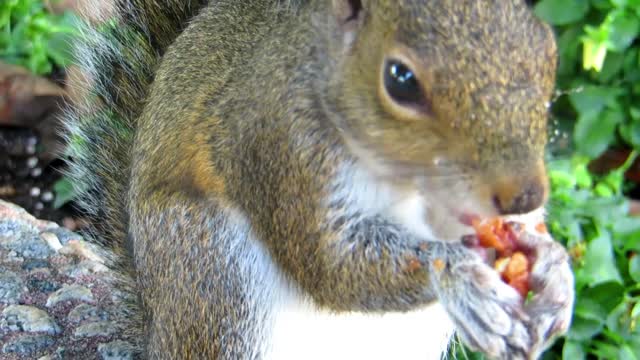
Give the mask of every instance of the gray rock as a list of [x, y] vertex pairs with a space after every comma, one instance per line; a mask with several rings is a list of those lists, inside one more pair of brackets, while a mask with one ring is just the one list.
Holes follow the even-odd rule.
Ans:
[[47, 355], [43, 356], [37, 360], [62, 360], [69, 359], [69, 358], [66, 354], [66, 348], [64, 347], [58, 347], [54, 353]]
[[11, 331], [34, 332], [42, 332], [53, 335], [60, 333], [60, 328], [52, 318], [44, 311], [35, 307], [23, 305], [11, 305], [4, 310], [0, 319], [0, 329], [3, 329]]
[[22, 268], [23, 270], [30, 271], [36, 269], [49, 268], [50, 266], [49, 262], [47, 260], [41, 259], [31, 259], [24, 262], [23, 261]]
[[[14, 212], [0, 200], [0, 359], [31, 359], [52, 360], [75, 359], [131, 359], [137, 356], [138, 342], [144, 341], [122, 331], [128, 324], [126, 303], [131, 294], [115, 289], [112, 282], [114, 274], [101, 262], [110, 256], [108, 249], [97, 250], [85, 243], [80, 236], [62, 228], [38, 221], [22, 211]], [[28, 302], [29, 306], [18, 304]]]
[[94, 299], [90, 289], [79, 285], [74, 284], [72, 285], [64, 285], [62, 288], [51, 294], [47, 300], [46, 305], [47, 307], [51, 307], [56, 305], [59, 303], [67, 301], [73, 301], [92, 302]]
[[17, 275], [15, 273], [0, 269], [0, 304], [16, 304], [19, 300], [28, 290], [23, 280]]
[[98, 347], [98, 352], [102, 360], [133, 360], [133, 346], [129, 343], [119, 340], [104, 344], [100, 344]]
[[82, 276], [86, 276], [94, 274], [98, 271], [95, 270], [100, 269], [101, 265], [94, 261], [88, 260], [84, 260], [76, 264], [67, 266], [61, 269], [61, 273], [72, 278], [76, 279]]
[[47, 231], [40, 233], [40, 235], [41, 239], [45, 241], [50, 248], [55, 252], [58, 252], [63, 246], [60, 242], [57, 236], [53, 233]]
[[63, 227], [52, 229], [47, 231], [54, 234], [58, 237], [58, 238], [62, 245], [66, 245], [72, 240], [82, 240], [81, 236]]
[[23, 257], [19, 256], [17, 252], [15, 251], [9, 251], [6, 258], [4, 259], [7, 264], [11, 263], [20, 264], [24, 262], [25, 260]]
[[48, 246], [48, 244], [39, 237], [34, 236], [13, 249], [24, 257], [42, 259], [44, 259], [50, 256], [54, 253], [52, 249]]
[[12, 220], [11, 219], [7, 220], [3, 219], [0, 223], [0, 246], [7, 248], [7, 244], [15, 242], [15, 238], [24, 236], [26, 234], [33, 236], [36, 232], [35, 228], [24, 223], [24, 222]]
[[19, 223], [8, 221], [0, 222], [0, 246], [12, 251], [23, 257], [42, 259], [46, 258], [54, 253], [47, 243], [41, 238], [35, 228]]
[[[39, 220], [17, 205], [4, 201], [0, 200], [0, 216], [4, 222], [11, 223], [19, 223], [20, 225], [27, 226], [37, 231], [44, 231], [57, 228], [60, 226], [52, 221]], [[4, 224], [0, 223], [0, 230]]]
[[94, 322], [81, 325], [77, 327], [73, 335], [78, 338], [82, 338], [98, 336], [110, 336], [116, 333], [117, 331], [116, 327], [111, 322], [107, 321], [103, 321], [99, 322]]
[[49, 293], [57, 290], [61, 287], [59, 284], [43, 279], [32, 278], [28, 280], [28, 287], [32, 292], [36, 292]]
[[84, 321], [101, 321], [108, 320], [108, 313], [104, 310], [91, 305], [85, 304], [80, 304], [70, 311], [68, 315], [68, 320], [73, 323], [80, 323]]
[[54, 344], [55, 340], [51, 336], [45, 335], [29, 335], [25, 336], [19, 337], [5, 344], [2, 349], [3, 353], [13, 353], [21, 355], [27, 355], [39, 352]]

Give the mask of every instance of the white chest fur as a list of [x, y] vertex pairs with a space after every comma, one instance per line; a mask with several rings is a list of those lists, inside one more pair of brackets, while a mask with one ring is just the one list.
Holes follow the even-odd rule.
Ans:
[[354, 360], [365, 359], [369, 360], [406, 359], [436, 360], [441, 358], [446, 349], [453, 330], [453, 326], [443, 308], [437, 303], [418, 311], [407, 313], [389, 313], [382, 315], [367, 315], [356, 313], [345, 315], [335, 315], [315, 310], [310, 306], [298, 303], [279, 312], [275, 319], [275, 327], [272, 333], [270, 360], [286, 360], [301, 359], [314, 360], [337, 359]]

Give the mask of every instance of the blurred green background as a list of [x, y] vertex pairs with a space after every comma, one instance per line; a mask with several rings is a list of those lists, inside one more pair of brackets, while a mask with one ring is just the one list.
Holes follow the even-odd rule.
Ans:
[[55, 66], [64, 67], [70, 64], [72, 60], [70, 49], [72, 36], [75, 32], [74, 25], [74, 14], [68, 10], [55, 15], [51, 14], [43, 1], [37, 0], [1, 0], [0, 5], [0, 60], [9, 63], [24, 66], [36, 74], [43, 75], [51, 73]]
[[[552, 192], [548, 207], [548, 225], [555, 238], [567, 247], [572, 257], [576, 280], [577, 299], [573, 323], [569, 333], [561, 339], [544, 355], [544, 359], [607, 359], [640, 360], [640, 229], [639, 205], [636, 199], [640, 198], [640, 166], [636, 160], [640, 145], [640, 0], [533, 0], [534, 13], [555, 27], [560, 55], [557, 83], [557, 94], [553, 100], [548, 159]], [[3, 0], [0, 4], [0, 61], [23, 66], [35, 74], [46, 76], [55, 69], [64, 68], [74, 62], [68, 47], [76, 33], [74, 27], [74, 15], [69, 11], [52, 14], [40, 0]], [[56, 187], [57, 207], [74, 198], [70, 188], [63, 178]], [[478, 359], [482, 357], [458, 347], [454, 348], [460, 358]]]

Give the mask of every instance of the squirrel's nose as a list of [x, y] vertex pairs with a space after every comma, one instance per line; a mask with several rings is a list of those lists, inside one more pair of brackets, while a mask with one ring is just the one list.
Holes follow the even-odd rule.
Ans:
[[494, 193], [494, 204], [500, 215], [511, 215], [528, 213], [542, 206], [546, 198], [547, 187], [544, 181], [539, 179], [520, 182], [520, 181], [503, 182], [499, 185]]

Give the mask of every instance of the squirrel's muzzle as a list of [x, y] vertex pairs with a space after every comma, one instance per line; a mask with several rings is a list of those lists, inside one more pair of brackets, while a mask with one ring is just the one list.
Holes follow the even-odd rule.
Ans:
[[496, 209], [500, 215], [511, 215], [528, 213], [544, 205], [548, 194], [548, 186], [546, 174], [543, 165], [535, 167], [533, 174], [519, 174], [515, 172], [511, 174], [513, 175], [500, 177], [494, 184], [493, 189], [493, 201]]

